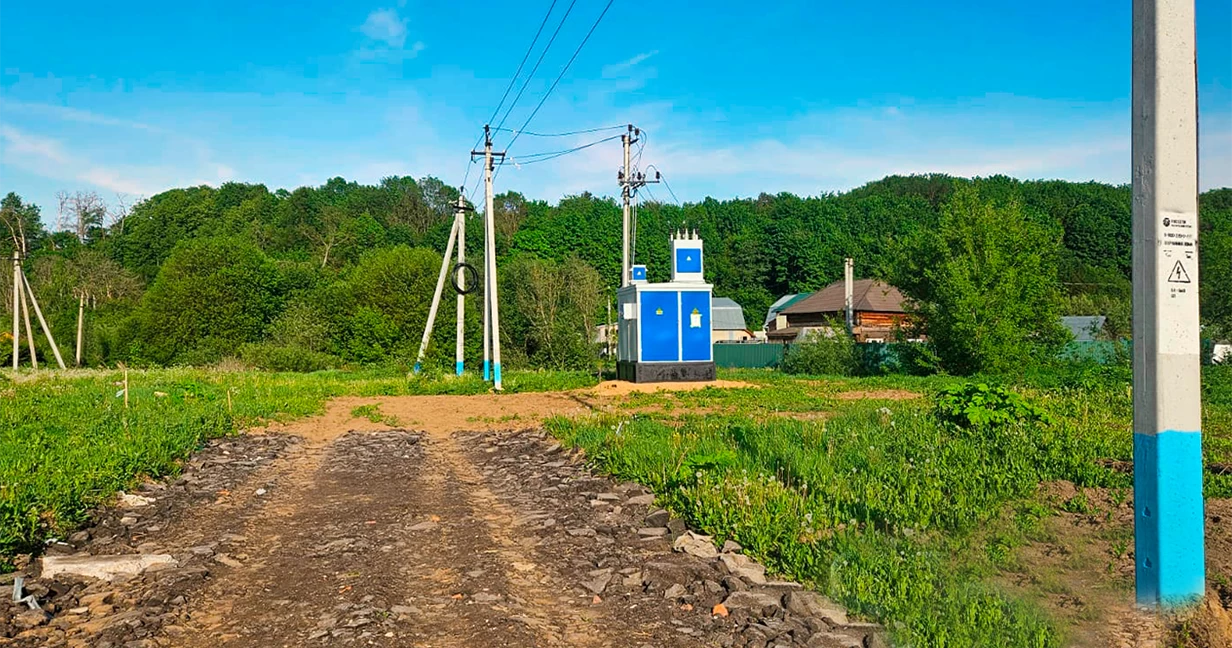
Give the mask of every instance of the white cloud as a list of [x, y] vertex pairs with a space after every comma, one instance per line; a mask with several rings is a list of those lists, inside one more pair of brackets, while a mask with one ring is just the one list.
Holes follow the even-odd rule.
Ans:
[[405, 44], [407, 37], [407, 19], [400, 17], [396, 9], [389, 8], [374, 10], [368, 15], [365, 21], [358, 29], [371, 40], [382, 42], [391, 47], [401, 49]]
[[146, 184], [143, 178], [127, 176], [118, 170], [100, 167], [95, 167], [84, 170], [77, 175], [76, 179], [86, 182], [100, 188], [122, 194], [127, 194], [139, 196], [150, 196], [166, 188], [150, 184]]
[[9, 125], [0, 124], [0, 138], [7, 144], [0, 153], [5, 160], [12, 160], [47, 161], [59, 164], [69, 163], [68, 155], [64, 152], [62, 144], [55, 140], [23, 132]]
[[639, 54], [627, 60], [617, 63], [604, 66], [601, 73], [604, 78], [612, 78], [621, 76], [636, 66], [659, 53], [657, 49], [651, 51]]
[[155, 126], [141, 122], [115, 118], [80, 109], [57, 105], [1, 99], [0, 105], [8, 114], [17, 113], [47, 117], [61, 120], [87, 124], [123, 127], [155, 133], [166, 133], [167, 131]]
[[[210, 162], [207, 150], [199, 150], [200, 161], [188, 160], [176, 165], [128, 164], [119, 157], [102, 160], [94, 159], [85, 148], [66, 145], [64, 141], [32, 133], [8, 124], [0, 124], [0, 165], [12, 167], [36, 176], [67, 185], [82, 183], [110, 192], [142, 196], [148, 196], [170, 188], [188, 184], [204, 175], [210, 184], [219, 184], [234, 177], [235, 171], [226, 165]], [[132, 127], [133, 123], [99, 116], [95, 119], [79, 119], [83, 115], [93, 115], [84, 111], [57, 112], [63, 120], [84, 122], [95, 125], [122, 125]], [[158, 157], [160, 153], [183, 151], [183, 142], [174, 137], [154, 139], [155, 150], [144, 149], [145, 159]], [[115, 133], [103, 133], [104, 137], [115, 138]]]

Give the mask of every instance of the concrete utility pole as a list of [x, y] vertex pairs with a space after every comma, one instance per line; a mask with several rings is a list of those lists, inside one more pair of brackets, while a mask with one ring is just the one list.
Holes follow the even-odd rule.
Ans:
[[[458, 262], [453, 267], [454, 272], [462, 272], [465, 259], [464, 253], [465, 239], [465, 212], [473, 210], [465, 204], [465, 200], [460, 192], [455, 208], [454, 220], [444, 253], [438, 278], [413, 371], [419, 374], [434, 327], [435, 318], [440, 304], [446, 278], [450, 270], [451, 258], [455, 244], [458, 246]], [[458, 376], [463, 373], [464, 335], [464, 296], [461, 290], [461, 284], [455, 275], [455, 287], [458, 291], [456, 366]]]
[[[465, 224], [467, 207], [463, 195], [466, 187], [460, 187], [455, 212], [455, 218], [457, 222], [457, 263], [455, 267], [455, 281], [458, 288], [463, 287], [457, 273], [462, 273], [465, 262], [465, 247], [466, 243]], [[456, 375], [460, 376], [464, 373], [465, 295], [460, 289], [457, 294], [456, 309]], [[449, 261], [446, 256], [445, 261]]]
[[448, 239], [429, 312], [428, 317], [414, 367], [414, 372], [418, 373], [421, 369], [423, 360], [434, 326], [434, 322], [440, 303], [446, 278], [448, 274], [450, 258], [453, 254], [453, 249], [457, 236], [459, 224], [459, 218], [455, 214], [455, 219]]
[[[472, 150], [472, 155], [482, 154], [484, 158], [485, 208], [485, 341], [485, 365], [484, 369], [485, 381], [490, 375], [498, 392], [502, 389], [500, 364], [499, 313], [497, 293], [493, 184], [494, 157], [504, 157], [504, 153], [493, 153], [489, 126], [485, 124], [484, 131], [485, 148], [482, 152]], [[491, 351], [491, 372], [489, 373], [489, 344]]]
[[844, 267], [845, 305], [846, 328], [849, 334], [853, 333], [854, 327], [853, 299], [854, 281], [854, 260], [846, 257]]
[[631, 256], [630, 241], [631, 213], [631, 200], [636, 189], [649, 183], [655, 183], [659, 182], [658, 172], [654, 180], [647, 180], [644, 174], [631, 169], [631, 146], [640, 140], [641, 131], [630, 124], [627, 133], [621, 136], [623, 152], [623, 167], [618, 173], [618, 180], [622, 193], [622, 252], [621, 287], [629, 285], [631, 278], [631, 269], [630, 260]]
[[[21, 274], [25, 289], [25, 294], [29, 299], [39, 322], [42, 330], [51, 348], [59, 368], [63, 370], [66, 366], [54, 338], [50, 328], [41, 310], [28, 279], [23, 272]], [[33, 351], [33, 341], [31, 341], [31, 348]]]
[[13, 266], [13, 298], [12, 343], [12, 367], [14, 372], [18, 371], [19, 362], [20, 340], [21, 282], [21, 274], [20, 255], [19, 251], [14, 250], [12, 258]]
[[1137, 602], [1142, 605], [1176, 606], [1198, 601], [1205, 593], [1202, 481], [1197, 223], [1197, 109], [1195, 67], [1195, 0], [1133, 0], [1133, 75], [1132, 98], [1134, 437], [1135, 568]]

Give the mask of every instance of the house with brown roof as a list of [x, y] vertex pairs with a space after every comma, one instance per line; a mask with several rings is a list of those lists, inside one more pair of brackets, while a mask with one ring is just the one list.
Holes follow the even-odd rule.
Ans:
[[[904, 306], [905, 298], [898, 289], [879, 280], [861, 279], [853, 282], [853, 312], [854, 318], [853, 335], [858, 342], [890, 341], [894, 336], [897, 328], [903, 324], [907, 316]], [[794, 342], [802, 338], [806, 332], [829, 329], [832, 322], [845, 323], [845, 290], [843, 281], [837, 281], [781, 310], [767, 327], [767, 339], [773, 342]]]

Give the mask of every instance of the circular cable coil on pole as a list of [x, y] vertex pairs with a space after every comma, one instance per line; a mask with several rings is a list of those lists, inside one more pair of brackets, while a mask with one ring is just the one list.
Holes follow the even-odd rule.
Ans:
[[[475, 291], [479, 284], [479, 280], [478, 273], [475, 267], [469, 263], [464, 262], [455, 264], [451, 276], [451, 285], [458, 294], [465, 295], [469, 294]], [[465, 281], [458, 281], [461, 276], [465, 276]]]

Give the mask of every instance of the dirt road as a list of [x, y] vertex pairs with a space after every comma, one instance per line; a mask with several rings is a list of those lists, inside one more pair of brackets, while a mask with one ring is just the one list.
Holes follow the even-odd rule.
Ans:
[[[863, 647], [882, 644], [876, 626], [851, 622], [842, 609], [790, 583], [767, 583], [756, 565], [733, 551], [720, 557], [653, 504], [653, 496], [635, 484], [618, 484], [591, 474], [577, 457], [533, 429], [543, 416], [584, 412], [602, 404], [572, 393], [489, 397], [413, 397], [380, 399], [381, 413], [398, 419], [399, 429], [351, 418], [351, 410], [376, 399], [345, 399], [334, 402], [324, 416], [289, 427], [217, 442], [194, 458], [182, 478], [167, 487], [151, 483], [142, 494], [153, 502], [101, 511], [96, 526], [64, 545], [49, 547], [49, 555], [162, 555], [175, 563], [112, 583], [70, 577], [40, 578], [35, 564], [27, 590], [47, 602], [44, 617], [11, 606], [0, 620], [0, 630], [9, 626], [15, 646], [88, 646], [102, 648], [343, 645], [488, 648], [522, 646], [757, 646]], [[499, 431], [518, 425], [532, 431]]]

